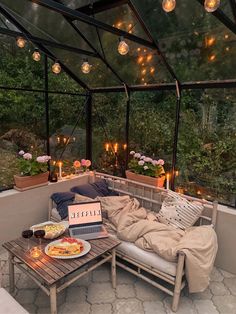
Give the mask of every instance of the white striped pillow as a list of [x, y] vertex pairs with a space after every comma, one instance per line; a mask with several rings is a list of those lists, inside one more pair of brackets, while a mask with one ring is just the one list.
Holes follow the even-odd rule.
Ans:
[[203, 210], [203, 205], [199, 202], [195, 202], [189, 201], [181, 196], [177, 193], [169, 190], [168, 195], [164, 200], [161, 208], [158, 214], [157, 213], [158, 220], [162, 223], [178, 228], [183, 229], [183, 230], [189, 227], [193, 226], [200, 216]]

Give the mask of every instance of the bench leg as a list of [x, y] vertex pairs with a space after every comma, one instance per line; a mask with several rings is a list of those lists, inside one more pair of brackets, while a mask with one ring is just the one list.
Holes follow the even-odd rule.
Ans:
[[180, 298], [182, 281], [184, 265], [185, 256], [184, 253], [180, 253], [178, 257], [178, 262], [177, 267], [175, 284], [174, 291], [173, 299], [172, 304], [172, 311], [175, 312], [178, 310], [179, 300]]
[[9, 266], [9, 278], [10, 292], [13, 293], [15, 289], [15, 282], [14, 265], [14, 258], [13, 254], [9, 252], [8, 254], [9, 254], [8, 260]]
[[52, 285], [54, 286], [50, 287], [50, 302], [51, 310], [51, 314], [57, 314], [57, 304], [56, 285]]
[[112, 287], [115, 288], [116, 288], [116, 251], [114, 248], [112, 251], [112, 258], [111, 269], [112, 283]]

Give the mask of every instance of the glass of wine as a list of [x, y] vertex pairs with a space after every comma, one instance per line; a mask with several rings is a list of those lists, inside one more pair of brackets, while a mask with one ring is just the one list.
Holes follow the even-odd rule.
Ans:
[[33, 235], [33, 231], [31, 230], [25, 230], [23, 231], [22, 232], [22, 237], [26, 239], [27, 239], [27, 250], [31, 249], [30, 248], [30, 244], [29, 240]]
[[39, 239], [39, 247], [41, 250], [42, 239], [45, 235], [45, 230], [41, 229], [43, 230], [38, 230], [34, 231], [34, 234], [35, 238]]
[[39, 239], [39, 246], [36, 246], [31, 249], [30, 252], [31, 257], [36, 258], [36, 259], [40, 257], [42, 253], [41, 241], [45, 234], [45, 230], [37, 230], [33, 233], [35, 237], [35, 238]]

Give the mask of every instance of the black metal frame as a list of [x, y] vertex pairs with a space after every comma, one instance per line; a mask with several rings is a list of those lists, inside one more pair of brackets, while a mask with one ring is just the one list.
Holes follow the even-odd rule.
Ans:
[[[92, 93], [127, 92], [126, 120], [125, 139], [127, 147], [125, 164], [127, 168], [129, 145], [129, 126], [130, 98], [131, 92], [140, 91], [149, 91], [176, 90], [176, 113], [172, 162], [171, 188], [174, 189], [175, 171], [177, 156], [178, 131], [180, 114], [181, 94], [182, 90], [196, 89], [227, 88], [236, 88], [236, 80], [207, 81], [195, 82], [180, 82], [176, 75], [164, 56], [159, 47], [158, 42], [154, 40], [149, 30], [132, 0], [101, 0], [89, 5], [74, 10], [62, 4], [60, 0], [55, 1], [51, 0], [28, 0], [60, 14], [66, 19], [75, 30], [85, 41], [93, 51], [88, 51], [52, 41], [36, 37], [31, 34], [0, 4], [0, 12], [18, 28], [20, 32], [13, 31], [8, 29], [0, 28], [0, 33], [10, 36], [15, 37], [21, 36], [26, 38], [38, 47], [41, 51], [45, 53], [45, 90], [38, 90], [23, 88], [13, 88], [0, 86], [1, 89], [42, 92], [45, 92], [45, 103], [47, 130], [47, 138], [49, 135], [48, 94], [53, 93], [73, 95], [81, 95], [87, 97], [86, 108], [86, 158], [91, 159], [92, 155]], [[120, 37], [122, 37], [156, 51], [173, 79], [174, 83], [143, 85], [138, 85], [128, 86], [119, 75], [106, 60], [105, 56], [102, 56], [80, 31], [74, 24], [75, 19], [94, 27], [98, 30], [100, 29], [111, 33]], [[66, 73], [85, 89], [86, 93], [83, 94], [48, 91], [48, 68], [47, 57], [55, 60], [56, 56], [46, 47], [53, 47], [70, 51], [80, 54], [98, 58], [111, 70], [121, 84], [120, 86], [108, 87], [90, 88], [83, 82], [69, 69], [62, 63], [61, 64]], [[120, 6], [126, 4], [128, 5], [135, 15], [147, 36], [148, 40], [139, 37], [122, 30], [116, 28], [95, 19], [94, 14]], [[218, 9], [212, 14], [236, 35], [236, 4], [234, 0], [229, 0], [235, 21], [233, 22], [222, 10]], [[202, 5], [204, 5], [204, 0], [196, 0]], [[47, 150], [50, 154], [49, 142], [48, 138]]]

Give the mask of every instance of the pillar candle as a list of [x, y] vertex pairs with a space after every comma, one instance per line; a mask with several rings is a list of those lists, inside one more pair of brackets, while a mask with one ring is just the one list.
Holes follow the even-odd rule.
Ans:
[[58, 163], [59, 169], [59, 179], [62, 179], [62, 162], [60, 162]]
[[169, 188], [170, 174], [168, 172], [166, 175], [166, 189], [170, 189]]

